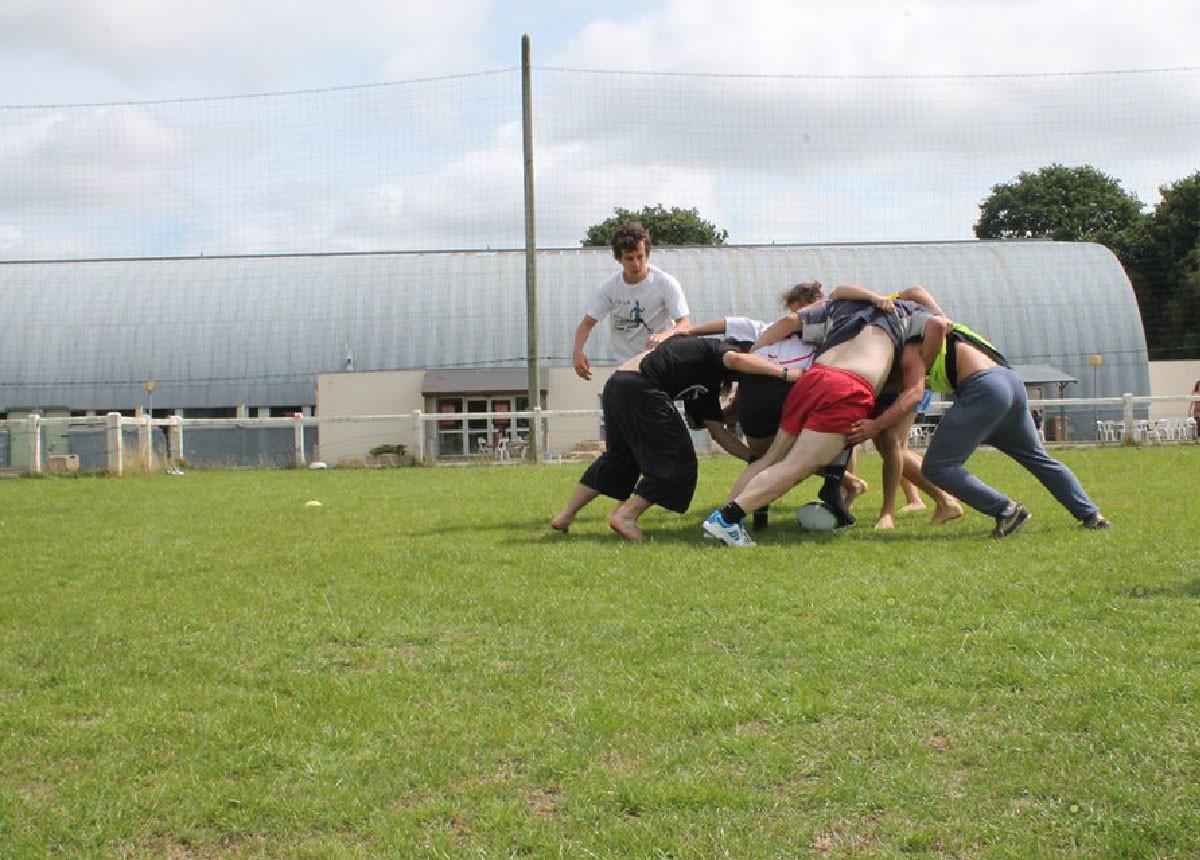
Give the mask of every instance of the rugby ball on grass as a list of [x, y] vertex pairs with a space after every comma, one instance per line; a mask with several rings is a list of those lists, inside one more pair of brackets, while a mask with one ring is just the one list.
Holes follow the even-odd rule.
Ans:
[[821, 501], [814, 501], [801, 506], [797, 511], [796, 516], [798, 524], [801, 530], [823, 532], [831, 532], [839, 530], [840, 526], [838, 518], [828, 505]]

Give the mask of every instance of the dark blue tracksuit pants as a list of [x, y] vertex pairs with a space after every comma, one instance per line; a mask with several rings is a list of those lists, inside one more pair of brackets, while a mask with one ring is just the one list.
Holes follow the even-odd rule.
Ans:
[[979, 445], [988, 444], [1011, 457], [1037, 478], [1070, 513], [1083, 522], [1099, 512], [1073, 473], [1065, 465], [1048, 455], [1033, 423], [1024, 386], [1018, 375], [1009, 368], [998, 366], [972, 374], [956, 390], [954, 403], [940, 420], [923, 462], [922, 472], [935, 484], [981, 513], [994, 517], [1000, 516], [1009, 504], [1009, 498], [981, 481], [963, 466]]

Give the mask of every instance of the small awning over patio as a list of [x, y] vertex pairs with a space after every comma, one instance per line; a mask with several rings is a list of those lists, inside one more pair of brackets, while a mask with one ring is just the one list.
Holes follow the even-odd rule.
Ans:
[[1025, 385], [1042, 385], [1050, 383], [1057, 384], [1060, 394], [1068, 384], [1078, 383], [1077, 379], [1052, 366], [1046, 365], [1013, 365], [1012, 368], [1022, 380]]
[[[458, 394], [477, 394], [507, 392], [522, 392], [528, 390], [528, 370], [523, 368], [485, 368], [429, 370], [424, 373], [421, 391], [423, 395]], [[539, 381], [544, 394], [547, 390], [548, 371], [544, 367], [539, 369]]]

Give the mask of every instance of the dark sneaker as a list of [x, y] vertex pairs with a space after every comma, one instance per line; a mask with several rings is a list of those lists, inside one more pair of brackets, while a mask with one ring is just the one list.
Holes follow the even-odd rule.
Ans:
[[769, 520], [768, 507], [765, 506], [754, 511], [753, 516], [752, 525], [753, 531], [759, 531], [766, 530], [769, 525]]
[[1101, 514], [1097, 513], [1089, 519], [1082, 522], [1082, 527], [1091, 530], [1105, 530], [1113, 528], [1111, 522]]
[[996, 518], [996, 525], [992, 533], [992, 537], [1001, 538], [1009, 536], [1016, 532], [1031, 517], [1031, 513], [1025, 506], [1018, 502], [1014, 502], [1012, 511]]
[[838, 520], [838, 527], [842, 528], [855, 524], [855, 518], [845, 504], [845, 498], [840, 487], [840, 481], [832, 478], [827, 478], [818, 494], [819, 499], [826, 504]]

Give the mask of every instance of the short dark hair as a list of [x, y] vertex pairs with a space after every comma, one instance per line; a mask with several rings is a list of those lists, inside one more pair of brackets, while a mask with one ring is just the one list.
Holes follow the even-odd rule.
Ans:
[[617, 228], [613, 235], [611, 243], [614, 257], [619, 261], [625, 253], [638, 250], [640, 243], [645, 242], [645, 251], [648, 256], [651, 249], [651, 239], [650, 232], [638, 221], [625, 221]]
[[818, 281], [814, 280], [807, 282], [801, 282], [792, 286], [781, 295], [781, 302], [784, 307], [789, 307], [794, 303], [800, 303], [804, 305], [812, 304], [822, 298], [822, 284]]

